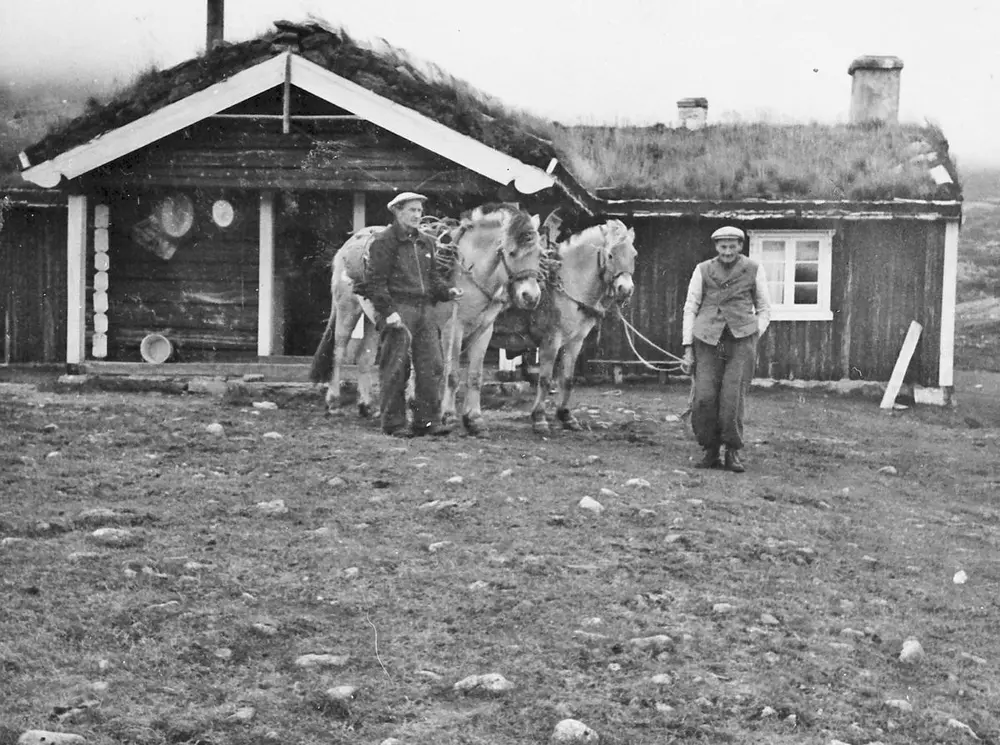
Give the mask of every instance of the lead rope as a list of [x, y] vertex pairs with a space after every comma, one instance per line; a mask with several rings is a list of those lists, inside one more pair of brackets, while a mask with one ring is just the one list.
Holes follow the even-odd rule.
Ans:
[[[680, 372], [685, 373], [689, 372], [686, 368], [683, 358], [677, 356], [664, 349], [653, 342], [636, 329], [624, 316], [619, 305], [615, 304], [614, 307], [617, 315], [621, 321], [625, 330], [625, 337], [634, 355], [646, 368], [660, 372], [676, 373]], [[661, 367], [645, 359], [637, 349], [633, 337], [637, 337], [657, 351], [665, 355], [669, 361]]]

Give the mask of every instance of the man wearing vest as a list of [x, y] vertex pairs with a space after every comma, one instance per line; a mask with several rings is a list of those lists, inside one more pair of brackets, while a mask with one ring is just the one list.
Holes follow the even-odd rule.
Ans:
[[[695, 466], [699, 468], [722, 468], [739, 474], [746, 469], [738, 455], [743, 443], [743, 421], [744, 403], [754, 371], [758, 338], [766, 331], [770, 321], [770, 300], [764, 271], [757, 263], [742, 255], [745, 236], [741, 229], [726, 226], [711, 234], [717, 256], [698, 265], [690, 281], [683, 313], [684, 363], [694, 373], [692, 424], [698, 443], [705, 450], [702, 459]], [[720, 450], [725, 445], [725, 459], [720, 458]]]

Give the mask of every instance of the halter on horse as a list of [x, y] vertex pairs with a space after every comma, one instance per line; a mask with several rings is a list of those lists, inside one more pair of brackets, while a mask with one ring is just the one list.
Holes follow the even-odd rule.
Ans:
[[562, 362], [558, 378], [562, 395], [555, 414], [565, 429], [580, 430], [580, 424], [571, 413], [568, 406], [573, 384], [573, 371], [584, 341], [596, 324], [610, 309], [628, 302], [634, 289], [633, 276], [637, 252], [634, 246], [634, 230], [627, 228], [620, 220], [610, 220], [603, 225], [587, 229], [557, 246], [560, 265], [557, 281], [546, 301], [552, 305], [550, 312], [538, 314], [539, 322], [532, 327], [532, 335], [539, 339], [539, 375], [532, 413], [533, 429], [540, 433], [548, 432], [549, 428], [544, 409], [545, 398], [550, 389], [557, 355], [562, 349]]

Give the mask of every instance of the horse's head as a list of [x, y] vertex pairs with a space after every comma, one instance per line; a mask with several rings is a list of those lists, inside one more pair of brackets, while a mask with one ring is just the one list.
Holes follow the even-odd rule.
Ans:
[[489, 205], [475, 209], [472, 214], [472, 221], [478, 225], [493, 226], [496, 232], [495, 250], [498, 267], [502, 267], [506, 275], [506, 289], [511, 302], [518, 308], [531, 310], [537, 306], [541, 298], [541, 281], [542, 243], [539, 232], [539, 220], [538, 215], [532, 216], [513, 204], [505, 203], [497, 205]]
[[637, 252], [634, 246], [634, 229], [626, 227], [620, 220], [614, 219], [600, 227], [604, 238], [604, 245], [600, 255], [600, 269], [603, 283], [612, 292], [617, 303], [623, 304], [630, 299], [634, 290], [634, 282], [633, 277]]

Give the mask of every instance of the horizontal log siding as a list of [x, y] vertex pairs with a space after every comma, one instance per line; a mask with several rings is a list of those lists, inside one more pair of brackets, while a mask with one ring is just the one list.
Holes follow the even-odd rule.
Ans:
[[[5, 319], [9, 318], [10, 347], [8, 352], [11, 363], [40, 363], [66, 361], [66, 208], [32, 207], [13, 205], [0, 211], [0, 334], [3, 334]], [[4, 361], [4, 350], [0, 346], [0, 362]]]
[[[258, 257], [257, 232], [258, 217], [256, 199], [251, 194], [238, 202], [239, 220], [227, 230], [214, 227], [205, 202], [195, 199], [196, 221], [189, 234], [177, 240], [177, 252], [167, 261], [136, 244], [130, 237], [131, 227], [139, 220], [145, 219], [156, 200], [152, 196], [140, 200], [108, 200], [110, 214], [109, 361], [140, 361], [139, 343], [148, 333], [161, 333], [173, 342], [178, 356], [186, 361], [256, 358]], [[93, 256], [88, 256], [88, 286], [93, 284]]]
[[[925, 327], [906, 380], [929, 386], [937, 385], [940, 344], [940, 309], [943, 266], [944, 223], [906, 220], [884, 221], [823, 220], [806, 224], [792, 220], [762, 220], [741, 227], [756, 229], [834, 229], [831, 300], [834, 321], [775, 321], [761, 343], [756, 375], [783, 379], [834, 380], [846, 378], [887, 381], [911, 320], [917, 320]], [[679, 356], [682, 352], [682, 311], [688, 283], [696, 264], [714, 255], [709, 236], [722, 222], [692, 218], [639, 218], [625, 221], [636, 229], [636, 290], [625, 317], [656, 344]], [[603, 322], [601, 332], [589, 338], [581, 359], [634, 359], [619, 322], [609, 317]], [[663, 355], [638, 341], [639, 351], [649, 360]]]
[[437, 194], [476, 194], [492, 199], [499, 185], [469, 170], [383, 130], [372, 130], [371, 125], [354, 123], [315, 134], [294, 131], [286, 135], [266, 130], [275, 123], [254, 126], [242, 122], [207, 123], [203, 122], [94, 171], [84, 179], [94, 188], [119, 188], [124, 182], [149, 186], [322, 190], [394, 192], [408, 190]]

